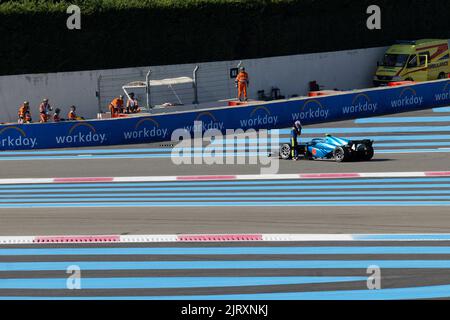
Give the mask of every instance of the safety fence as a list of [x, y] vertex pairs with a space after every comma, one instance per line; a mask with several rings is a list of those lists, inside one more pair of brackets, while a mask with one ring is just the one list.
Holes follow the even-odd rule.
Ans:
[[[195, 68], [191, 65], [158, 66], [149, 68], [134, 68], [132, 72], [112, 75], [103, 75], [98, 78], [97, 89], [97, 93], [99, 112], [104, 112], [108, 110], [108, 106], [112, 99], [123, 93], [122, 86], [125, 84], [138, 81], [143, 83], [149, 80], [159, 80], [183, 77], [196, 78], [197, 92], [198, 96], [196, 101], [192, 83], [187, 83], [163, 86], [150, 86], [149, 91], [149, 100], [150, 108], [154, 106], [162, 105], [166, 103], [175, 104], [184, 104], [188, 105], [197, 102], [208, 102], [229, 99], [235, 95], [234, 80], [230, 76], [230, 69], [237, 67], [238, 63], [233, 61], [222, 61], [224, 62], [206, 63], [201, 64], [194, 76], [194, 72]], [[135, 96], [143, 107], [146, 105], [147, 100], [145, 88], [134, 89]]]
[[[146, 143], [171, 140], [173, 131], [184, 127], [190, 134], [211, 129], [217, 129], [225, 133], [225, 129], [263, 129], [284, 128], [292, 125], [293, 121], [300, 120], [306, 125], [310, 124], [337, 121], [432, 108], [450, 104], [450, 79], [435, 81], [405, 86], [378, 88], [339, 93], [334, 95], [305, 98], [297, 98], [255, 104], [178, 113], [173, 113], [129, 118], [38, 124], [8, 125], [0, 126], [0, 150], [11, 150], [112, 145]], [[195, 121], [202, 121], [201, 127], [193, 125]]]

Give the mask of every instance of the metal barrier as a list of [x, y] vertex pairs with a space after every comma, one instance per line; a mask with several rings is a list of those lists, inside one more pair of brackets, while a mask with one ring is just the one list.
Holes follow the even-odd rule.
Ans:
[[[450, 104], [450, 79], [440, 80], [406, 86], [390, 87], [360, 90], [325, 96], [297, 98], [230, 107], [225, 107], [178, 113], [169, 113], [138, 117], [115, 119], [36, 124], [6, 125], [0, 126], [0, 150], [11, 150], [93, 146], [145, 143], [170, 140], [175, 129], [184, 128], [190, 133], [212, 129], [217, 129], [225, 133], [226, 129], [262, 129], [285, 128], [292, 125], [293, 121], [301, 120], [304, 125], [397, 113], [431, 108]], [[195, 127], [194, 121], [202, 121], [202, 128]]]

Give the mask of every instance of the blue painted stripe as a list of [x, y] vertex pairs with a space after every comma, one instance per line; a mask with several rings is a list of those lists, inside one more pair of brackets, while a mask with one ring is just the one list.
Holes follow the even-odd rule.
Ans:
[[[379, 188], [392, 189], [411, 189], [446, 188], [450, 188], [450, 184], [446, 183], [427, 183], [415, 184], [411, 183], [399, 184], [374, 184], [326, 185], [310, 185], [306, 186], [302, 185], [271, 185], [270, 190], [304, 190], [305, 188], [314, 190], [331, 189], [375, 189]], [[228, 190], [243, 191], [258, 190], [267, 191], [268, 186], [251, 186], [229, 186], [189, 187], [144, 187], [116, 188], [112, 187], [108, 188], [73, 188], [71, 192], [121, 192], [126, 191], [130, 192], [137, 191], [197, 191], [224, 191]], [[20, 190], [20, 193], [53, 192], [62, 192], [55, 185], [55, 188], [25, 189]], [[1, 194], [17, 193], [17, 190], [1, 190]]]
[[384, 135], [380, 136], [355, 136], [345, 137], [345, 139], [352, 140], [357, 140], [370, 139], [376, 141], [397, 141], [430, 140], [450, 140], [450, 135]]
[[331, 179], [327, 178], [317, 179], [300, 179], [246, 180], [238, 180], [228, 181], [224, 180], [210, 181], [185, 181], [151, 182], [130, 182], [124, 183], [116, 182], [94, 183], [61, 183], [55, 184], [51, 183], [43, 184], [28, 184], [0, 185], [0, 189], [18, 189], [22, 190], [33, 189], [48, 189], [46, 191], [51, 189], [58, 190], [67, 189], [71, 191], [85, 187], [158, 187], [171, 186], [211, 186], [234, 185], [302, 185], [329, 184], [353, 184], [376, 183], [385, 183], [389, 184], [396, 183], [404, 183], [421, 182], [425, 183], [434, 182], [450, 182], [450, 177], [413, 177], [409, 178], [361, 178], [353, 179], [349, 178], [341, 179]]
[[[88, 159], [90, 160], [107, 159], [160, 159], [171, 158], [172, 154], [169, 153], [165, 154], [122, 154], [102, 155], [76, 156], [78, 155], [70, 156], [34, 156], [18, 157], [16, 156], [0, 157], [0, 161], [33, 161], [40, 160], [38, 161], [47, 160], [83, 160]], [[376, 148], [375, 146], [376, 153], [410, 153], [439, 152], [441, 153], [446, 152], [450, 152], [449, 150], [431, 149], [404, 149], [382, 150]], [[248, 157], [267, 156], [267, 152], [228, 152], [225, 154], [216, 154], [215, 157], [234, 156], [243, 156]], [[192, 157], [201, 157], [201, 155], [196, 155]]]
[[125, 296], [73, 297], [57, 297], [1, 296], [0, 300], [387, 300], [410, 299], [422, 299], [443, 298], [450, 297], [450, 285], [440, 285], [436, 286], [429, 286], [402, 288], [392, 288], [376, 290], [348, 290], [326, 291], [302, 292], [276, 293], [242, 294], [216, 295], [195, 295], [173, 296]]
[[450, 121], [450, 116], [423, 116], [421, 117], [379, 117], [358, 119], [354, 121], [357, 124], [368, 124], [391, 123], [418, 123], [423, 122], [421, 123], [432, 122], [446, 122]]
[[[450, 131], [450, 126], [387, 126], [379, 127], [353, 127], [331, 128], [316, 128], [304, 129], [303, 132], [305, 134], [310, 134], [343, 133], [392, 133], [403, 132], [407, 133], [414, 132], [446, 132]], [[290, 134], [290, 129], [283, 129], [279, 130], [280, 134]]]
[[393, 240], [433, 240], [437, 239], [442, 240], [450, 240], [450, 234], [369, 234], [365, 235], [354, 235], [354, 240], [371, 240], [375, 241], [380, 240], [388, 240], [386, 241]]
[[[100, 248], [28, 248], [0, 249], [0, 256], [38, 256], [43, 255], [47, 256], [70, 255], [259, 255], [263, 254], [278, 255], [290, 254], [301, 255], [306, 254], [310, 255], [329, 254], [450, 254], [450, 246], [337, 246], [295, 247], [249, 247], [175, 247], [153, 248], [144, 247], [108, 248], [98, 247]], [[372, 241], [383, 240], [406, 240], [413, 239], [432, 240], [430, 239], [450, 240], [450, 234], [436, 235], [431, 234], [427, 235], [407, 235], [403, 234], [395, 235], [378, 235], [357, 235], [353, 236], [354, 240], [368, 240]]]
[[374, 290], [348, 290], [326, 291], [276, 293], [237, 294], [219, 295], [195, 295], [173, 296], [129, 296], [97, 297], [7, 297], [0, 297], [3, 300], [388, 300], [411, 299], [422, 299], [445, 298], [450, 297], [450, 285], [440, 285], [438, 286], [429, 286], [402, 288], [393, 288]]
[[450, 148], [445, 148], [447, 149], [394, 149], [384, 150], [380, 149], [375, 151], [378, 154], [399, 154], [406, 153], [404, 154], [424, 153], [446, 153], [450, 152]]
[[[189, 288], [212, 287], [232, 287], [255, 286], [278, 285], [301, 284], [326, 283], [351, 282], [358, 281], [367, 281], [367, 277], [326, 277], [328, 276], [318, 277], [313, 276], [299, 277], [292, 276], [290, 277], [152, 277], [130, 278], [81, 278], [81, 289], [121, 289], [166, 288]], [[32, 279], [3, 279], [0, 282], [0, 289], [67, 289], [67, 278], [37, 278]]]
[[[203, 201], [207, 202], [214, 201], [219, 201], [236, 202], [235, 205], [239, 205], [240, 201], [261, 201], [262, 206], [265, 202], [274, 201], [298, 201], [299, 197], [269, 197], [264, 194], [254, 197], [194, 197], [171, 196], [169, 197], [136, 197], [128, 196], [112, 198], [105, 197], [91, 198], [86, 198], [82, 196], [78, 198], [64, 198], [52, 199], [50, 203], [70, 203], [74, 201], [81, 203], [94, 203], [111, 201], [113, 205], [115, 201], [128, 202], [153, 202], [170, 203], [176, 201]], [[400, 200], [406, 201], [417, 200], [450, 200], [450, 196], [408, 196], [403, 195], [399, 196], [331, 196], [323, 197], [319, 196], [315, 197], [302, 197], [302, 201], [349, 201]], [[49, 203], [48, 197], [44, 199], [25, 199], [18, 197], [12, 198], [0, 199], [0, 203], [8, 204], [21, 203]]]
[[[42, 160], [81, 160], [90, 159], [94, 160], [99, 159], [138, 159], [161, 158], [169, 158], [172, 156], [170, 152], [166, 154], [114, 154], [108, 155], [76, 156], [78, 155], [70, 156], [38, 156], [16, 157], [0, 157], [0, 161]], [[267, 156], [267, 151], [263, 152], [235, 152], [219, 153], [215, 154], [216, 157], [233, 156], [261, 156], [259, 155]], [[193, 154], [192, 157], [201, 157], [204, 155], [202, 153], [196, 154], [198, 155]]]
[[429, 269], [438, 268], [442, 268], [446, 269], [450, 268], [450, 260], [313, 260], [261, 261], [256, 261], [97, 261], [99, 262], [83, 261], [53, 262], [14, 262], [0, 263], [0, 271], [65, 271], [70, 265], [76, 265], [82, 270], [164, 270], [225, 269], [331, 269], [347, 269], [351, 268], [360, 269], [367, 269], [370, 265], [375, 265], [381, 268], [390, 268], [394, 269], [403, 268], [412, 268], [410, 269], [423, 268]]
[[450, 107], [442, 107], [440, 108], [433, 108], [433, 112], [450, 112]]
[[241, 202], [237, 203], [229, 202], [183, 202], [178, 202], [102, 202], [95, 202], [81, 203], [77, 202], [65, 203], [52, 203], [6, 204], [0, 204], [0, 208], [4, 209], [23, 208], [89, 208], [93, 207], [110, 208], [150, 207], [290, 207], [335, 207], [348, 206], [350, 207], [357, 206], [404, 207], [417, 206], [425, 207], [450, 206], [450, 201], [362, 201], [340, 201], [326, 202], [300, 201], [296, 202], [292, 201], [264, 202], [260, 201], [256, 202]]
[[[14, 155], [18, 156], [29, 155], [34, 155], [38, 154], [43, 155], [63, 155], [68, 154], [73, 156], [82, 155], [86, 156], [90, 155], [105, 154], [136, 154], [141, 153], [158, 155], [157, 153], [159, 152], [163, 154], [170, 154], [174, 150], [181, 150], [193, 153], [197, 151], [202, 151], [206, 149], [204, 147], [198, 148], [157, 148], [150, 147], [146, 148], [122, 149], [91, 149], [87, 150], [83, 149], [77, 149], [57, 151], [50, 150], [46, 151], [47, 150], [25, 151], [4, 151], [0, 152], [0, 155], [5, 156]], [[221, 150], [258, 150], [257, 146], [245, 145], [239, 146], [225, 146], [221, 147]], [[270, 148], [270, 140], [268, 140], [266, 146], [262, 145], [260, 147]], [[277, 148], [279, 143], [276, 143]]]
[[[311, 195], [316, 195], [320, 196], [329, 195], [387, 195], [385, 194], [394, 195], [421, 195], [450, 194], [450, 190], [415, 190], [411, 191], [407, 190], [391, 190], [387, 192], [385, 191], [332, 191], [302, 192], [243, 192], [239, 192], [239, 195], [244, 196], [272, 196], [279, 195], [290, 196], [294, 195], [298, 196]], [[205, 195], [202, 193], [194, 192], [172, 193], [133, 193], [133, 197], [164, 197], [187, 196], [195, 200], [197, 197]], [[92, 198], [96, 197], [113, 198], [118, 198], [122, 195], [116, 194], [90, 193], [88, 194], [52, 194], [50, 198]], [[211, 197], [214, 196], [222, 197], [231, 196], [235, 196], [237, 192], [212, 192], [207, 195]], [[31, 194], [26, 196], [29, 198], [49, 198], [49, 194]], [[18, 198], [23, 199], [22, 195], [12, 194], [14, 195], [0, 195], [0, 198], [4, 198], [13, 199]], [[126, 194], [121, 197], [127, 198]]]
[[400, 143], [377, 143], [377, 147], [405, 147], [424, 146], [438, 146], [436, 147], [443, 146], [450, 146], [450, 141], [446, 142], [438, 142], [434, 141], [436, 142], [412, 142], [406, 143], [408, 142]]
[[[357, 140], [370, 139], [376, 141], [398, 141], [421, 140], [450, 140], [450, 135], [438, 135], [431, 134], [427, 135], [384, 135], [362, 136], [347, 136], [341, 137], [347, 140]], [[259, 141], [255, 139], [251, 139], [247, 141], [240, 139], [235, 143], [251, 143], [255, 144]], [[280, 142], [283, 143], [289, 142], [289, 137], [282, 136], [280, 138]], [[309, 137], [301, 136], [299, 140], [304, 142], [308, 141], [314, 137]], [[215, 142], [217, 143], [212, 144], [219, 144], [219, 142]]]

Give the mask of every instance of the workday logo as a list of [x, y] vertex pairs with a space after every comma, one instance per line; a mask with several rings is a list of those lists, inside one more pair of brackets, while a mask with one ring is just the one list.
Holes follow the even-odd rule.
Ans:
[[374, 113], [377, 111], [378, 107], [378, 103], [376, 102], [372, 102], [370, 97], [366, 94], [361, 93], [359, 94], [358, 94], [353, 98], [352, 103], [350, 106], [344, 106], [342, 109], [343, 114], [347, 114], [362, 113], [370, 112]]
[[214, 114], [208, 111], [203, 111], [205, 112], [200, 112], [196, 117], [194, 121], [194, 125], [185, 126], [184, 129], [185, 129], [190, 132], [198, 131], [199, 132], [204, 132], [208, 130], [214, 130], [212, 129], [221, 130], [224, 128], [224, 123], [218, 120], [214, 115]]
[[448, 81], [444, 84], [442, 92], [440, 93], [435, 94], [435, 101], [440, 102], [450, 99], [450, 81]]
[[402, 90], [399, 95], [399, 98], [391, 101], [391, 107], [393, 108], [397, 108], [414, 106], [418, 106], [422, 105], [424, 101], [424, 97], [422, 96], [418, 96], [416, 91], [412, 88], [411, 87], [407, 87], [403, 89]]
[[327, 119], [329, 115], [329, 110], [323, 106], [319, 100], [315, 99], [311, 99], [304, 102], [300, 112], [292, 114], [292, 118], [295, 122], [295, 120], [316, 119]]
[[125, 140], [140, 139], [145, 139], [159, 137], [163, 138], [167, 136], [168, 128], [160, 128], [159, 122], [150, 117], [146, 117], [139, 120], [136, 124], [134, 130], [130, 131], [124, 131], [124, 136]]
[[275, 126], [278, 122], [278, 116], [272, 115], [270, 111], [267, 107], [263, 106], [257, 106], [249, 114], [248, 118], [240, 120], [240, 124], [242, 128], [251, 128], [260, 127], [268, 125]]
[[69, 130], [67, 135], [61, 136], [56, 136], [56, 143], [64, 145], [67, 144], [81, 144], [98, 143], [103, 144], [106, 140], [106, 133], [97, 133], [95, 128], [92, 124], [85, 122], [80, 122], [73, 125]]
[[0, 129], [0, 147], [3, 148], [27, 147], [32, 148], [36, 146], [37, 142], [37, 138], [28, 138], [24, 130], [16, 126], [8, 126]]

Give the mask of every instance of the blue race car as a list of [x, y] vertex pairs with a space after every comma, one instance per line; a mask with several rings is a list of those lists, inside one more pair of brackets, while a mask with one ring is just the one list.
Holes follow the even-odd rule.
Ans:
[[[332, 136], [328, 134], [323, 138], [317, 138], [313, 139], [309, 142], [303, 144], [299, 143], [297, 147], [298, 155], [303, 155], [307, 159], [333, 159], [337, 162], [354, 161], [368, 161], [372, 159], [374, 155], [373, 140], [366, 139], [362, 140], [349, 140]], [[279, 152], [280, 157], [283, 159], [291, 159], [292, 155], [292, 148], [291, 144], [287, 143], [281, 145]]]

